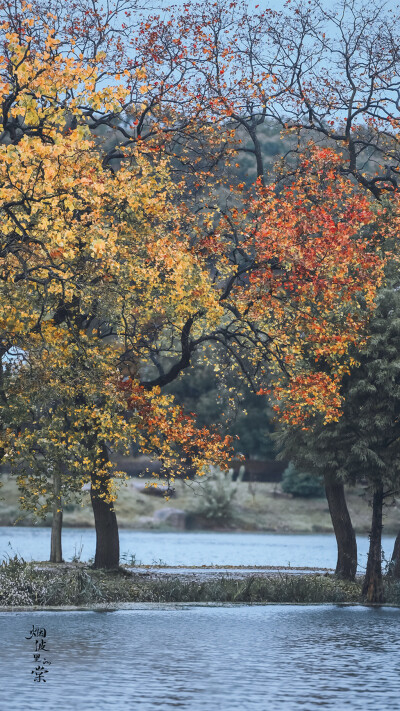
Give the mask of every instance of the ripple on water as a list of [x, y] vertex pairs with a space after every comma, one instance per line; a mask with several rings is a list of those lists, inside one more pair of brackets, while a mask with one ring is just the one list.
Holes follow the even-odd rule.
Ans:
[[[50, 711], [106, 711], [110, 709], [144, 711], [182, 709], [193, 711], [271, 711], [282, 711], [324, 709], [381, 710], [398, 707], [398, 683], [400, 668], [400, 614], [397, 609], [326, 606], [273, 606], [198, 607], [194, 606], [163, 607], [107, 612], [55, 612], [1, 613], [0, 620], [3, 644], [0, 651], [3, 683], [0, 694], [1, 708], [10, 711], [46, 709]], [[50, 665], [47, 684], [34, 684], [32, 677], [32, 642], [24, 639], [33, 623], [46, 626]]]

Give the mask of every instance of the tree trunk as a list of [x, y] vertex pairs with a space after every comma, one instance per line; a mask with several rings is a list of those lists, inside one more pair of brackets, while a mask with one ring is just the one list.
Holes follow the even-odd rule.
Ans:
[[51, 535], [51, 541], [50, 562], [58, 563], [62, 563], [62, 520], [63, 516], [61, 494], [61, 474], [59, 469], [54, 471], [53, 478], [53, 486], [54, 496], [53, 511]]
[[344, 485], [336, 479], [325, 476], [325, 490], [334, 531], [336, 539], [338, 554], [335, 574], [342, 579], [351, 580], [355, 579], [357, 567], [357, 545], [355, 533], [352, 524], [345, 497], [344, 489]]
[[389, 575], [393, 578], [399, 580], [400, 578], [400, 531], [396, 538], [393, 551], [390, 565], [389, 570]]
[[384, 495], [382, 485], [374, 491], [372, 507], [372, 519], [370, 537], [370, 542], [366, 573], [364, 581], [362, 593], [367, 596], [367, 601], [371, 603], [383, 603], [382, 559], [382, 549], [381, 545], [382, 529], [383, 528], [382, 521], [383, 503]]
[[[108, 503], [103, 497], [108, 495], [108, 486], [110, 479], [110, 475], [98, 477], [93, 473], [91, 481], [91, 500], [94, 516], [96, 532], [96, 547], [95, 558], [93, 568], [119, 569], [119, 537], [117, 521], [113, 503]], [[104, 461], [108, 461], [108, 453], [104, 445], [103, 452]]]

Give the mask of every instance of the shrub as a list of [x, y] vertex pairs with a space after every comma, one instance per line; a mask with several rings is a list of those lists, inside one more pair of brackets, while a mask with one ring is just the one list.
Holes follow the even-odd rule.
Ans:
[[3, 560], [0, 566], [0, 604], [7, 606], [29, 606], [42, 603], [45, 587], [42, 580], [37, 578], [33, 572], [33, 566], [16, 555], [14, 557]]
[[296, 497], [315, 498], [323, 497], [325, 493], [321, 477], [313, 474], [298, 471], [293, 463], [291, 461], [283, 473], [281, 486], [283, 491]]
[[207, 480], [201, 485], [201, 498], [195, 513], [209, 520], [214, 520], [218, 522], [227, 522], [231, 520], [233, 516], [233, 500], [236, 494], [237, 488], [232, 484], [233, 469], [228, 472], [224, 472], [215, 466], [210, 470], [210, 474]]

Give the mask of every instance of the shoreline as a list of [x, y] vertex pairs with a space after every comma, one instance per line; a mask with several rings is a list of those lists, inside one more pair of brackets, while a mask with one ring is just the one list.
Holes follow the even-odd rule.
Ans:
[[111, 603], [107, 605], [101, 604], [94, 604], [87, 606], [62, 605], [58, 606], [4, 606], [0, 605], [0, 613], [15, 612], [27, 613], [36, 612], [111, 612], [160, 609], [161, 610], [171, 610], [185, 608], [194, 608], [198, 607], [207, 608], [211, 608], [220, 607], [224, 608], [241, 607], [268, 607], [272, 606], [321, 607], [342, 607], [349, 608], [353, 607], [390, 608], [400, 608], [400, 604], [390, 603], [340, 602], [255, 602], [248, 603], [242, 602], [186, 602], [174, 603], [152, 602], [136, 602], [134, 603]]
[[[362, 594], [362, 577], [358, 576], [354, 582], [339, 580], [332, 570], [317, 568], [259, 567], [211, 566], [191, 567], [153, 566], [121, 567], [117, 570], [95, 570], [82, 563], [52, 564], [45, 562], [35, 562], [27, 563], [15, 557], [0, 566], [0, 609], [64, 609], [68, 607], [75, 609], [110, 608], [120, 609], [127, 604], [257, 604], [366, 604]], [[386, 577], [384, 581], [384, 605], [400, 606], [400, 582]]]
[[[234, 482], [235, 491], [229, 510], [224, 512], [224, 518], [198, 512], [205, 503], [200, 482], [175, 481], [175, 493], [167, 503], [161, 492], [144, 486], [151, 481], [143, 478], [139, 482], [131, 479], [121, 484], [115, 506], [119, 529], [146, 532], [171, 531], [300, 534], [325, 534], [333, 533], [327, 498], [308, 499], [282, 493], [279, 483], [247, 482]], [[14, 479], [4, 474], [0, 478], [0, 527], [15, 526], [19, 528], [35, 525], [34, 519], [20, 509], [19, 493]], [[347, 503], [355, 531], [360, 535], [369, 535], [371, 519], [368, 492], [362, 487], [346, 488]], [[88, 491], [84, 491], [80, 502], [66, 504], [63, 513], [63, 527], [67, 529], [84, 528], [90, 530], [95, 527]], [[385, 509], [384, 530], [387, 535], [397, 535], [400, 521], [400, 496], [393, 504]], [[40, 521], [40, 527], [49, 528], [51, 521], [49, 516], [48, 521]]]
[[[313, 530], [308, 529], [302, 530], [290, 527], [274, 528], [267, 527], [263, 528], [217, 527], [187, 529], [168, 525], [162, 525], [153, 528], [145, 527], [130, 526], [125, 523], [122, 524], [118, 523], [118, 530], [139, 533], [166, 534], [170, 533], [195, 534], [214, 534], [225, 533], [245, 535], [246, 534], [266, 534], [284, 536], [310, 536], [319, 535], [334, 536], [334, 532], [333, 527], [314, 527]], [[47, 530], [51, 530], [51, 522], [41, 523], [30, 521], [23, 523], [0, 522], [0, 530], [5, 528], [18, 529], [25, 529], [30, 528]], [[95, 526], [91, 524], [83, 523], [72, 524], [67, 522], [62, 526], [63, 530], [82, 530], [95, 532]], [[382, 535], [391, 536], [396, 537], [399, 531], [400, 524], [397, 526], [383, 525]], [[363, 527], [354, 527], [356, 536], [369, 536], [369, 530]]]

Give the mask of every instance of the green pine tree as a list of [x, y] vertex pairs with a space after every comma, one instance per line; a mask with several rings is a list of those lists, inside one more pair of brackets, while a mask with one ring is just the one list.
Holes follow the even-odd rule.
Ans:
[[367, 482], [371, 493], [372, 505], [372, 519], [368, 560], [364, 586], [364, 592], [370, 602], [382, 602], [383, 596], [381, 553], [382, 511], [384, 499], [400, 488], [400, 290], [396, 288], [384, 288], [379, 296], [376, 310], [370, 323], [367, 345], [361, 352], [352, 354], [361, 364], [344, 377], [342, 385], [343, 413], [338, 422], [325, 425], [318, 418], [309, 423], [309, 429], [292, 428], [281, 431], [278, 437], [278, 445], [283, 456], [292, 460], [301, 468], [324, 475], [325, 483], [340, 482], [355, 483], [361, 481]]

